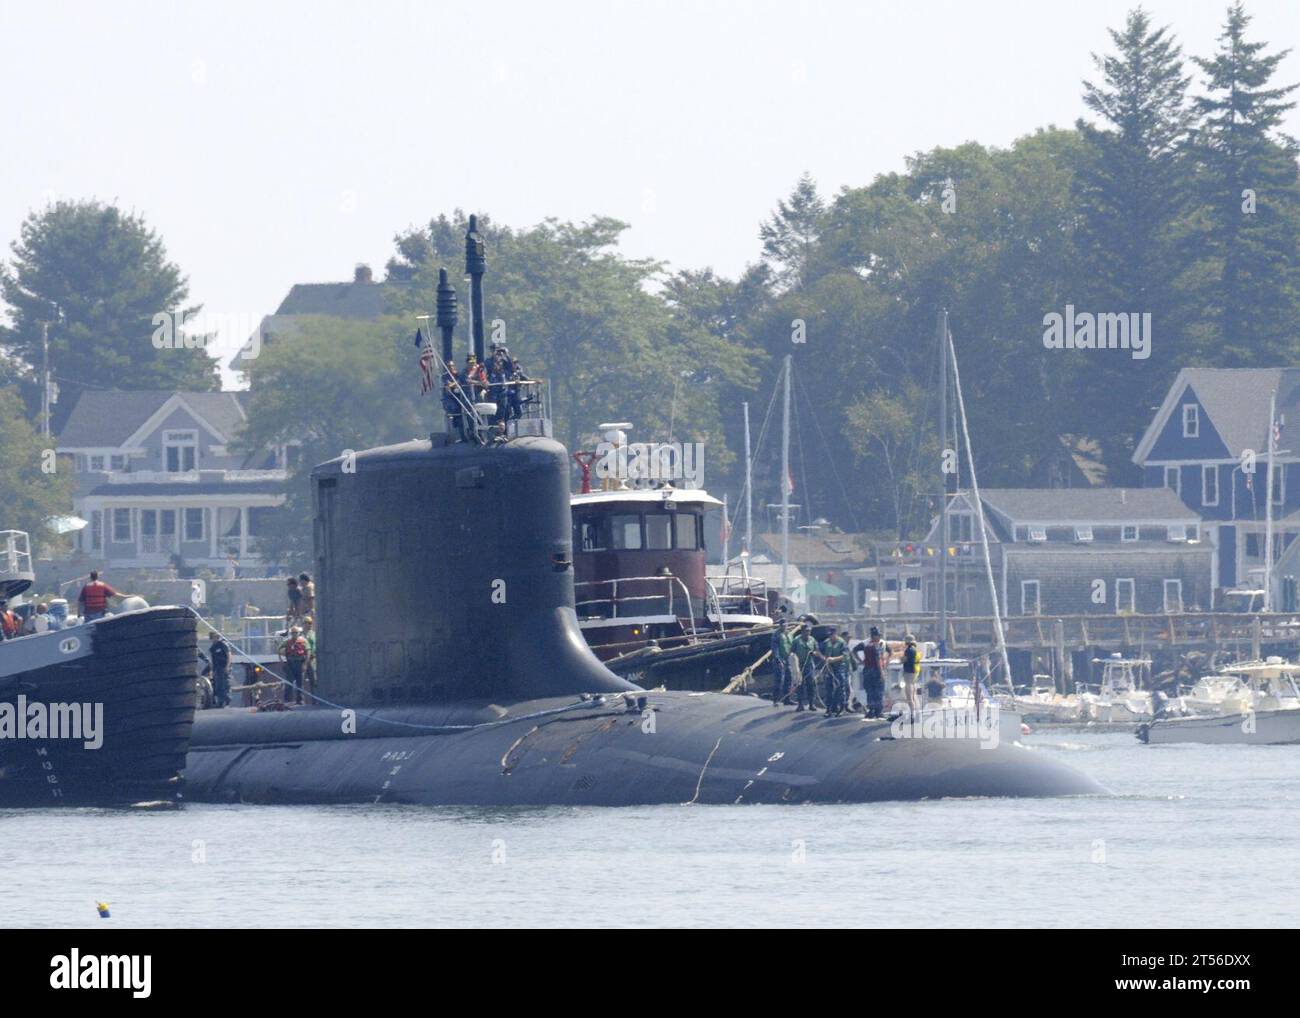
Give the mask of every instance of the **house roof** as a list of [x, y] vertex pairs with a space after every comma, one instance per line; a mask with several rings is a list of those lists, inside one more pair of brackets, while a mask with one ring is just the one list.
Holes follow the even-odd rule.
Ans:
[[[837, 533], [823, 535], [793, 534], [789, 534], [789, 555], [791, 563], [797, 562], [808, 566], [845, 565], [861, 564], [872, 559], [872, 543], [866, 535]], [[756, 535], [774, 555], [779, 555], [781, 544], [781, 536], [778, 532]]]
[[1246, 449], [1267, 449], [1268, 399], [1271, 393], [1277, 392], [1277, 409], [1280, 413], [1300, 411], [1300, 368], [1183, 368], [1178, 374], [1158, 411], [1139, 442], [1133, 456], [1134, 463], [1145, 462], [1187, 386], [1191, 387], [1227, 448], [1235, 455]]
[[1145, 521], [1199, 521], [1199, 516], [1187, 507], [1171, 488], [999, 489], [983, 489], [980, 494], [986, 505], [1016, 523], [1034, 522], [1131, 523]]
[[401, 281], [381, 283], [376, 282], [349, 281], [330, 283], [303, 283], [293, 285], [276, 311], [275, 315], [324, 315], [348, 318], [373, 318], [387, 313], [386, 287], [403, 285]]
[[239, 394], [232, 392], [199, 392], [88, 390], [80, 396], [59, 437], [58, 446], [64, 448], [107, 448], [120, 446], [174, 396], [178, 396], [182, 402], [228, 440], [233, 440], [244, 415]]

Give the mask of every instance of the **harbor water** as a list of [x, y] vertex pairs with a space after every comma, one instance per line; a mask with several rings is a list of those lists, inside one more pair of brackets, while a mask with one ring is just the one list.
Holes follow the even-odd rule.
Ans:
[[[844, 806], [473, 809], [384, 806], [292, 807], [188, 805], [176, 810], [0, 810], [0, 914], [6, 927], [408, 926], [620, 926], [1295, 927], [1300, 920], [1300, 751], [1296, 747], [1140, 746], [1130, 733], [1071, 731], [1033, 734], [1025, 740], [1033, 752], [1057, 755], [1105, 784], [1114, 795], [1081, 799], [961, 800]], [[110, 902], [112, 919], [99, 919], [95, 904]]]

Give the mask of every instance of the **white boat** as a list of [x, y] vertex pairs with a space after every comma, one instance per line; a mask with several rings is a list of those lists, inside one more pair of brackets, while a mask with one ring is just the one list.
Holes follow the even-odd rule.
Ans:
[[1085, 692], [1080, 695], [1081, 716], [1084, 721], [1105, 723], [1150, 721], [1157, 713], [1152, 692], [1143, 688], [1143, 676], [1149, 674], [1151, 659], [1141, 658], [1127, 659], [1117, 652], [1108, 658], [1094, 659], [1093, 663], [1103, 665], [1102, 679], [1097, 692]]
[[1078, 694], [1062, 694], [1057, 691], [1050, 677], [1045, 675], [1035, 675], [1033, 684], [1027, 693], [1011, 695], [1003, 694], [997, 698], [1004, 706], [1020, 713], [1024, 720], [1029, 722], [1070, 723], [1079, 721], [1082, 715], [1082, 707]]
[[1217, 714], [1159, 719], [1140, 726], [1137, 733], [1139, 739], [1149, 745], [1185, 742], [1221, 744], [1287, 745], [1300, 744], [1300, 688], [1297, 684], [1298, 667], [1275, 656], [1264, 661], [1247, 663], [1224, 669], [1224, 674], [1234, 676], [1241, 686], [1224, 698]]
[[1181, 695], [1180, 699], [1185, 713], [1196, 716], [1211, 716], [1225, 713], [1223, 707], [1224, 701], [1234, 701], [1249, 695], [1249, 689], [1240, 676], [1226, 672], [1204, 676], [1197, 681], [1188, 692]]
[[[914, 713], [908, 711], [905, 687], [902, 681], [901, 663], [897, 671], [892, 660], [890, 667], [891, 680], [886, 696], [889, 714], [901, 714], [918, 731], [927, 728], [938, 731], [990, 731], [996, 723], [999, 741], [1009, 743], [1018, 740], [1021, 734], [1022, 714], [991, 695], [982, 681], [977, 688], [972, 661], [965, 659], [922, 656], [915, 694], [920, 709]], [[935, 646], [931, 643], [922, 644], [923, 654]]]

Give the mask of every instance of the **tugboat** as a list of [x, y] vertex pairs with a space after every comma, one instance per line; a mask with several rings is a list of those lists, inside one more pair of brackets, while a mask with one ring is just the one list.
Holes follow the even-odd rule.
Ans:
[[[54, 619], [49, 630], [0, 642], [0, 807], [111, 805], [177, 800], [196, 707], [197, 628], [194, 614], [186, 607], [143, 607], [88, 622]], [[10, 603], [34, 583], [27, 533], [12, 530], [0, 532], [0, 598]]]
[[[648, 692], [610, 671], [587, 646], [577, 622], [567, 450], [548, 436], [549, 424], [526, 417], [494, 425], [476, 419], [462, 442], [442, 428], [423, 439], [357, 453], [319, 465], [312, 471], [319, 638], [315, 703], [270, 713], [226, 708], [200, 712], [186, 769], [187, 797], [213, 801], [462, 805], [798, 804], [982, 796], [1037, 796], [1103, 793], [1099, 784], [1041, 753], [974, 740], [895, 737], [889, 722], [813, 716], [752, 698], [673, 690]], [[467, 246], [476, 353], [484, 354], [483, 246], [471, 217]], [[456, 316], [444, 274], [437, 305], [443, 364], [451, 360]]]
[[[582, 469], [581, 491], [572, 496], [574, 577], [578, 625], [589, 646], [611, 671], [644, 686], [696, 690], [721, 690], [733, 679], [753, 669], [769, 648], [772, 622], [766, 588], [761, 580], [735, 576], [710, 577], [707, 573], [704, 516], [723, 504], [702, 489], [676, 488], [670, 482], [655, 486], [606, 480], [603, 490], [592, 490], [590, 469], [594, 453], [578, 452], [573, 457]], [[625, 425], [601, 425], [601, 433], [615, 448], [626, 443]]]

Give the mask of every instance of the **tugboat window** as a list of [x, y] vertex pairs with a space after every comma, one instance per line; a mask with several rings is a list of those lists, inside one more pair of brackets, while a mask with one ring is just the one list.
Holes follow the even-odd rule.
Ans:
[[674, 518], [675, 536], [675, 546], [679, 549], [694, 550], [699, 547], [697, 524], [698, 518], [695, 514], [679, 512]]
[[579, 521], [576, 525], [575, 543], [582, 551], [593, 551], [601, 548], [599, 523], [595, 521]]
[[666, 513], [647, 514], [646, 523], [647, 547], [652, 550], [664, 550], [672, 548], [672, 516]]
[[611, 547], [617, 550], [640, 550], [642, 546], [640, 522], [640, 517], [636, 515], [615, 515], [610, 518], [612, 536]]

